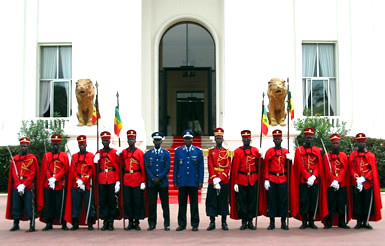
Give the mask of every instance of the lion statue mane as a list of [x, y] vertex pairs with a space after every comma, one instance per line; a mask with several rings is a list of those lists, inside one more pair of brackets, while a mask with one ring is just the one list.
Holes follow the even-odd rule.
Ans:
[[269, 121], [271, 126], [277, 126], [278, 124], [281, 126], [286, 126], [285, 121], [286, 116], [287, 114], [285, 108], [285, 99], [288, 92], [287, 88], [285, 84], [285, 80], [277, 78], [272, 78], [268, 83], [268, 87], [267, 94], [269, 98], [268, 111], [269, 109], [268, 115]]
[[91, 126], [93, 125], [92, 121], [93, 107], [93, 101], [95, 94], [95, 89], [93, 84], [91, 80], [89, 79], [79, 79], [76, 83], [76, 90], [75, 92], [78, 104], [78, 110], [77, 114], [78, 122], [79, 120], [78, 126]]

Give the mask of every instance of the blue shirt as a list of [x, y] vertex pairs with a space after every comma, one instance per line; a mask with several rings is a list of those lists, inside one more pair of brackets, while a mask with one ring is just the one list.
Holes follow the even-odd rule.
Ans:
[[203, 153], [201, 149], [195, 146], [191, 145], [189, 149], [185, 146], [178, 147], [175, 152], [173, 182], [176, 183], [180, 187], [187, 186], [198, 187], [199, 183], [203, 183], [204, 175], [204, 168]]
[[144, 158], [145, 162], [145, 166], [147, 175], [147, 179], [148, 187], [155, 187], [155, 184], [151, 181], [157, 177], [161, 179], [160, 187], [168, 187], [169, 185], [168, 176], [170, 168], [170, 152], [164, 149], [160, 148], [158, 150], [154, 148], [145, 153]]

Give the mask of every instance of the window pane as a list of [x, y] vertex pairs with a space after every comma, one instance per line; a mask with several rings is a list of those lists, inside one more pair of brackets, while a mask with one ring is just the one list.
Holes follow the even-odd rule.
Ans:
[[335, 77], [335, 68], [334, 49], [334, 45], [332, 44], [319, 44], [319, 59], [320, 77]]
[[63, 46], [65, 47], [60, 47], [59, 52], [59, 78], [70, 79], [72, 78], [72, 47], [68, 46]]
[[316, 48], [316, 44], [303, 44], [302, 47], [302, 69], [303, 77], [316, 77], [317, 75], [316, 62], [317, 57]]
[[57, 47], [42, 47], [41, 50], [41, 79], [56, 79], [57, 65]]
[[68, 102], [69, 82], [55, 82], [54, 85], [54, 117], [65, 117], [69, 116], [68, 109]]
[[320, 80], [313, 80], [312, 83], [312, 101], [313, 111], [313, 115], [317, 115], [324, 116], [325, 114], [325, 106], [328, 104], [325, 104], [326, 100], [325, 99], [325, 91], [324, 93], [325, 86], [325, 82], [327, 82], [328, 81]]
[[160, 53], [162, 57], [161, 61], [160, 68], [167, 67], [174, 67], [187, 66], [186, 49], [186, 24], [181, 24], [171, 28], [171, 29], [166, 32], [162, 39], [162, 44], [161, 42], [160, 49], [161, 49]]
[[215, 47], [214, 42], [209, 32], [201, 26], [193, 24], [188, 24], [188, 66], [205, 67], [210, 67], [215, 69]]

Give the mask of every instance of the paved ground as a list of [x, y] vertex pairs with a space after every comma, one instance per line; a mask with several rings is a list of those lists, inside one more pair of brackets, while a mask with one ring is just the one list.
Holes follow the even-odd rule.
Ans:
[[[208, 217], [205, 216], [204, 203], [199, 205], [201, 222], [198, 232], [193, 232], [189, 225], [186, 231], [178, 232], [175, 231], [177, 225], [177, 205], [171, 205], [171, 231], [167, 232], [163, 231], [160, 204], [158, 207], [158, 218], [160, 218], [157, 229], [150, 232], [146, 231], [148, 226], [146, 220], [141, 223], [142, 231], [126, 231], [122, 229], [123, 225], [121, 220], [115, 223], [116, 230], [112, 232], [99, 230], [89, 231], [85, 228], [79, 230], [74, 232], [70, 231], [63, 231], [57, 228], [51, 231], [45, 232], [41, 231], [44, 224], [38, 221], [36, 225], [38, 231], [33, 233], [26, 233], [25, 231], [28, 227], [28, 222], [21, 222], [21, 231], [9, 232], [13, 222], [9, 220], [4, 220], [6, 200], [6, 196], [0, 196], [0, 245], [7, 245], [105, 245], [208, 245], [298, 245], [385, 245], [383, 237], [385, 233], [385, 219], [379, 222], [371, 223], [374, 228], [373, 230], [362, 229], [358, 230], [351, 229], [347, 230], [336, 228], [326, 230], [322, 229], [314, 230], [311, 229], [299, 230], [300, 222], [296, 220], [290, 220], [290, 231], [285, 231], [278, 229], [271, 231], [266, 230], [269, 220], [264, 217], [259, 217], [258, 222], [258, 229], [254, 231], [249, 230], [239, 231], [240, 221], [228, 220], [230, 231], [224, 231], [218, 229], [211, 231], [206, 231], [209, 221]], [[352, 221], [348, 224], [353, 227], [356, 221]], [[217, 219], [217, 228], [220, 224], [220, 219]], [[383, 205], [385, 200], [385, 195], [382, 196]], [[321, 229], [322, 223], [316, 223]], [[280, 223], [277, 218], [276, 225]], [[384, 208], [382, 212], [384, 218]]]

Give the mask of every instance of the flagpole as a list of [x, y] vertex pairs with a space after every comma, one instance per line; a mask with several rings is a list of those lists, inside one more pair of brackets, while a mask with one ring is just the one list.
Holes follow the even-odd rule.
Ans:
[[[119, 111], [119, 95], [118, 90], [116, 95], [117, 99], [117, 107]], [[121, 147], [121, 143], [120, 134], [118, 137], [119, 145], [119, 147]]]
[[[99, 150], [99, 111], [98, 94], [98, 85], [97, 80], [95, 84], [96, 90], [96, 111], [97, 129], [97, 150], [96, 152], [100, 151]], [[95, 204], [96, 208], [97, 226], [97, 227], [99, 231], [99, 201], [97, 201], [98, 204]], [[98, 184], [99, 170], [99, 161], [98, 161], [96, 169], [96, 175], [95, 173], [96, 181], [95, 183], [96, 187], [99, 183]], [[99, 198], [99, 189], [97, 189], [98, 193], [98, 200]]]
[[[290, 121], [289, 117], [290, 117], [291, 104], [290, 100], [291, 100], [290, 96], [289, 83], [289, 76], [287, 79], [288, 97], [287, 117], [287, 127], [288, 125], [287, 132], [288, 150], [289, 154], [290, 152], [290, 133], [289, 135], [290, 129]], [[287, 227], [289, 228], [290, 207], [290, 171], [291, 167], [290, 164], [290, 160], [287, 160], [287, 175], [288, 197], [288, 202]]]
[[288, 97], [288, 101], [287, 114], [287, 127], [288, 125], [287, 132], [288, 149], [289, 153], [290, 151], [290, 138], [289, 134], [290, 124], [290, 118], [289, 120], [291, 107], [290, 97], [289, 80], [289, 78], [287, 78]]
[[262, 129], [263, 125], [262, 127], [263, 122], [264, 108], [264, 91], [262, 97], [262, 105], [261, 120], [261, 124], [260, 139], [260, 149], [262, 145]]

